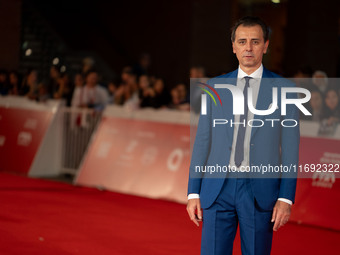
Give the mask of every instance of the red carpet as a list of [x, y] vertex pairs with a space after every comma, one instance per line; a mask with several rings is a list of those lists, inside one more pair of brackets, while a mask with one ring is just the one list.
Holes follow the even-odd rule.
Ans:
[[[49, 254], [100, 254], [121, 255], [134, 254], [156, 255], [199, 254], [200, 230], [189, 221], [184, 205], [165, 201], [155, 200], [86, 188], [76, 187], [66, 184], [43, 180], [26, 178], [0, 172], [0, 254], [22, 254], [26, 255]], [[340, 248], [340, 233], [323, 229], [303, 226], [290, 223], [274, 235], [273, 250], [272, 254], [276, 255], [291, 254], [339, 254]], [[235, 254], [240, 254], [239, 237], [235, 240], [236, 250]]]

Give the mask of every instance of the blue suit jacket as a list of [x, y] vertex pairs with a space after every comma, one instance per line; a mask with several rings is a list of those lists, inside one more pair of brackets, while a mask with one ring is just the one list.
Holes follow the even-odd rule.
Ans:
[[[295, 127], [283, 127], [280, 123], [283, 119], [294, 119], [299, 123], [299, 113], [297, 108], [293, 105], [287, 105], [287, 112], [285, 116], [281, 116], [281, 87], [295, 87], [293, 83], [271, 72], [264, 68], [256, 106], [256, 110], [267, 110], [272, 102], [272, 87], [278, 88], [278, 108], [271, 114], [266, 116], [254, 115], [254, 119], [261, 119], [266, 123], [261, 127], [252, 127], [249, 156], [250, 166], [259, 166], [264, 165], [279, 166], [281, 165], [290, 168], [289, 172], [279, 172], [275, 173], [268, 178], [250, 178], [249, 181], [250, 190], [260, 208], [264, 210], [272, 210], [278, 198], [286, 198], [294, 202], [298, 161], [300, 136], [299, 131], [299, 124]], [[214, 105], [210, 97], [207, 97], [207, 115], [201, 115], [199, 121], [192, 156], [190, 167], [190, 173], [188, 187], [188, 194], [193, 193], [200, 193], [201, 207], [205, 209], [211, 206], [218, 196], [225, 181], [227, 181], [228, 173], [222, 173], [218, 175], [212, 175], [208, 173], [199, 173], [195, 172], [196, 166], [228, 166], [230, 158], [233, 135], [233, 126], [227, 125], [217, 125], [213, 127], [213, 119], [234, 119], [232, 103], [233, 99], [229, 90], [225, 89], [215, 89], [221, 98], [222, 104]], [[226, 83], [236, 85], [237, 77], [237, 69], [236, 71], [208, 80], [210, 85]], [[271, 122], [265, 121], [265, 119], [279, 119], [279, 122], [275, 122], [273, 128]], [[287, 98], [297, 98], [296, 93], [288, 93]]]

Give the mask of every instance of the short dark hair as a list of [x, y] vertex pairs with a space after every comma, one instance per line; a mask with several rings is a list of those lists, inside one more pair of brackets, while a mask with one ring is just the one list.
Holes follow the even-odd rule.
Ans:
[[263, 20], [258, 17], [251, 16], [247, 16], [238, 20], [232, 28], [231, 35], [231, 41], [234, 42], [235, 40], [235, 35], [237, 28], [241, 25], [246, 27], [250, 27], [258, 25], [262, 28], [263, 33], [263, 37], [265, 42], [269, 40], [270, 34], [270, 30], [269, 28]]
[[98, 73], [97, 69], [93, 68], [91, 69], [90, 69], [85, 73], [85, 77], [86, 79], [88, 75], [92, 73], [97, 73], [95, 74], [99, 75], [99, 71]]

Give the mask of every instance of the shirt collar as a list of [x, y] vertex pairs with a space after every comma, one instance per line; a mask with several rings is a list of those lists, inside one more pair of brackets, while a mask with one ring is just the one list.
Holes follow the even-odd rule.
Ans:
[[249, 75], [244, 72], [239, 65], [238, 70], [238, 77], [239, 79], [243, 78], [247, 76], [253, 78], [258, 78], [256, 79], [262, 78], [263, 70], [263, 66], [261, 63], [261, 66], [255, 71], [251, 74]]

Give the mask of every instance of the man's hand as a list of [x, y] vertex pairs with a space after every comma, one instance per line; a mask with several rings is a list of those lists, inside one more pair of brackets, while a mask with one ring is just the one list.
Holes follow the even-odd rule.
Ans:
[[[202, 211], [201, 207], [200, 200], [199, 198], [195, 198], [193, 199], [189, 199], [187, 205], [187, 211], [190, 218], [198, 227], [199, 225], [199, 221], [202, 221]], [[197, 216], [196, 214], [197, 211]]]
[[287, 223], [289, 219], [291, 211], [291, 205], [285, 202], [278, 200], [275, 205], [273, 211], [272, 218], [271, 222], [275, 222], [273, 228], [274, 231], [276, 231], [281, 227]]

